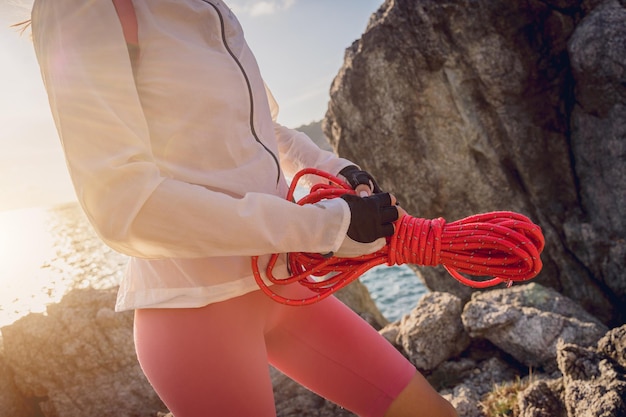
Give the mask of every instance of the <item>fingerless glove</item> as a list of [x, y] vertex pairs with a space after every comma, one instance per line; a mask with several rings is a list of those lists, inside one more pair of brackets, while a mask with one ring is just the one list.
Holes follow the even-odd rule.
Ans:
[[356, 165], [351, 165], [342, 169], [339, 173], [354, 190], [357, 186], [363, 184], [368, 185], [374, 194], [381, 193], [382, 191], [373, 176], [367, 172], [359, 169]]
[[359, 197], [352, 195], [346, 195], [340, 196], [350, 207], [351, 218], [346, 237], [334, 255], [338, 257], [356, 257], [376, 252], [382, 248], [386, 243], [385, 237], [393, 235], [394, 231], [393, 222], [397, 220], [399, 215], [397, 208], [391, 204], [391, 196], [387, 193], [381, 193], [366, 197]]

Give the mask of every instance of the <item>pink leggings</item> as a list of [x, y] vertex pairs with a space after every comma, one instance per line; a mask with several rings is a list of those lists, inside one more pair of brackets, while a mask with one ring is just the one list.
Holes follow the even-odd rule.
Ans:
[[259, 290], [236, 298], [195, 309], [144, 309], [135, 311], [135, 341], [138, 358], [146, 377], [175, 417], [200, 417], [209, 416], [232, 417], [274, 417], [276, 413], [268, 363], [316, 393], [361, 416], [381, 417], [415, 374], [415, 368], [394, 348], [368, 324], [338, 300], [332, 297], [308, 307], [289, 307], [273, 302]]

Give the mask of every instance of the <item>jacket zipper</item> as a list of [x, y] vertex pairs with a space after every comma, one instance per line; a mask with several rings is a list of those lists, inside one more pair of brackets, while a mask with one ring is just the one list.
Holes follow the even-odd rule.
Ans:
[[227, 41], [225, 33], [225, 24], [223, 16], [221, 12], [217, 6], [206, 0], [201, 0], [214, 8], [218, 15], [220, 21], [222, 41], [227, 51], [239, 68], [245, 81], [247, 86], [250, 104], [250, 130], [256, 141], [259, 144], [272, 156], [277, 168], [277, 179], [276, 184], [278, 185], [280, 178], [280, 165], [277, 157], [260, 139], [254, 126], [254, 98], [251, 83], [247, 74], [241, 62], [230, 48]]

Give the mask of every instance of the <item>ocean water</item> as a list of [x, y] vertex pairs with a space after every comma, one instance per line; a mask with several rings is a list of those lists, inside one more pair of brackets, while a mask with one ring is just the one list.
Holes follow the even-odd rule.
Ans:
[[[0, 212], [0, 327], [7, 325], [27, 314], [45, 312], [46, 305], [57, 302], [71, 289], [88, 287], [101, 288], [115, 287], [119, 283], [127, 258], [104, 245], [96, 235], [77, 204], [68, 204], [63, 206]], [[367, 272], [361, 277], [361, 281], [367, 286], [375, 302], [385, 317], [391, 321], [397, 320], [412, 309], [427, 290], [417, 276], [406, 266], [379, 266]]]
[[63, 296], [73, 288], [108, 288], [116, 286], [120, 281], [126, 258], [110, 249], [98, 239], [76, 203], [52, 208], [38, 208], [0, 212], [0, 328], [32, 312], [36, 313], [45, 312], [46, 305], [60, 301]]
[[421, 298], [428, 290], [417, 275], [408, 266], [392, 266], [380, 265], [368, 271], [361, 276], [360, 280], [368, 289], [374, 301], [381, 312], [391, 322], [398, 320], [411, 311], [417, 304]]

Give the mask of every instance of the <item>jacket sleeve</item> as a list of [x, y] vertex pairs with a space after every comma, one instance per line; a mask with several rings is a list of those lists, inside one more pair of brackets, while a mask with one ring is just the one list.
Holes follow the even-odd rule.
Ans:
[[326, 207], [311, 205], [302, 207], [270, 195], [254, 193], [238, 198], [170, 178], [161, 172], [152, 155], [148, 128], [135, 86], [131, 66], [120, 24], [111, 1], [90, 2], [88, 6], [81, 0], [35, 0], [32, 14], [34, 45], [52, 111], [77, 196], [87, 216], [101, 238], [115, 250], [135, 257], [152, 258], [251, 255], [291, 251], [322, 252], [336, 250], [345, 235], [350, 218], [348, 206], [341, 201]]
[[[336, 176], [344, 167], [355, 164], [348, 160], [339, 157], [334, 153], [321, 149], [304, 133], [281, 125], [276, 121], [279, 113], [279, 105], [266, 85], [266, 90], [269, 102], [271, 114], [274, 121], [274, 130], [278, 142], [281, 167], [287, 176], [291, 177], [300, 170], [306, 168], [316, 168], [329, 173]], [[305, 178], [309, 184], [314, 184], [323, 180], [319, 177], [310, 175]]]

